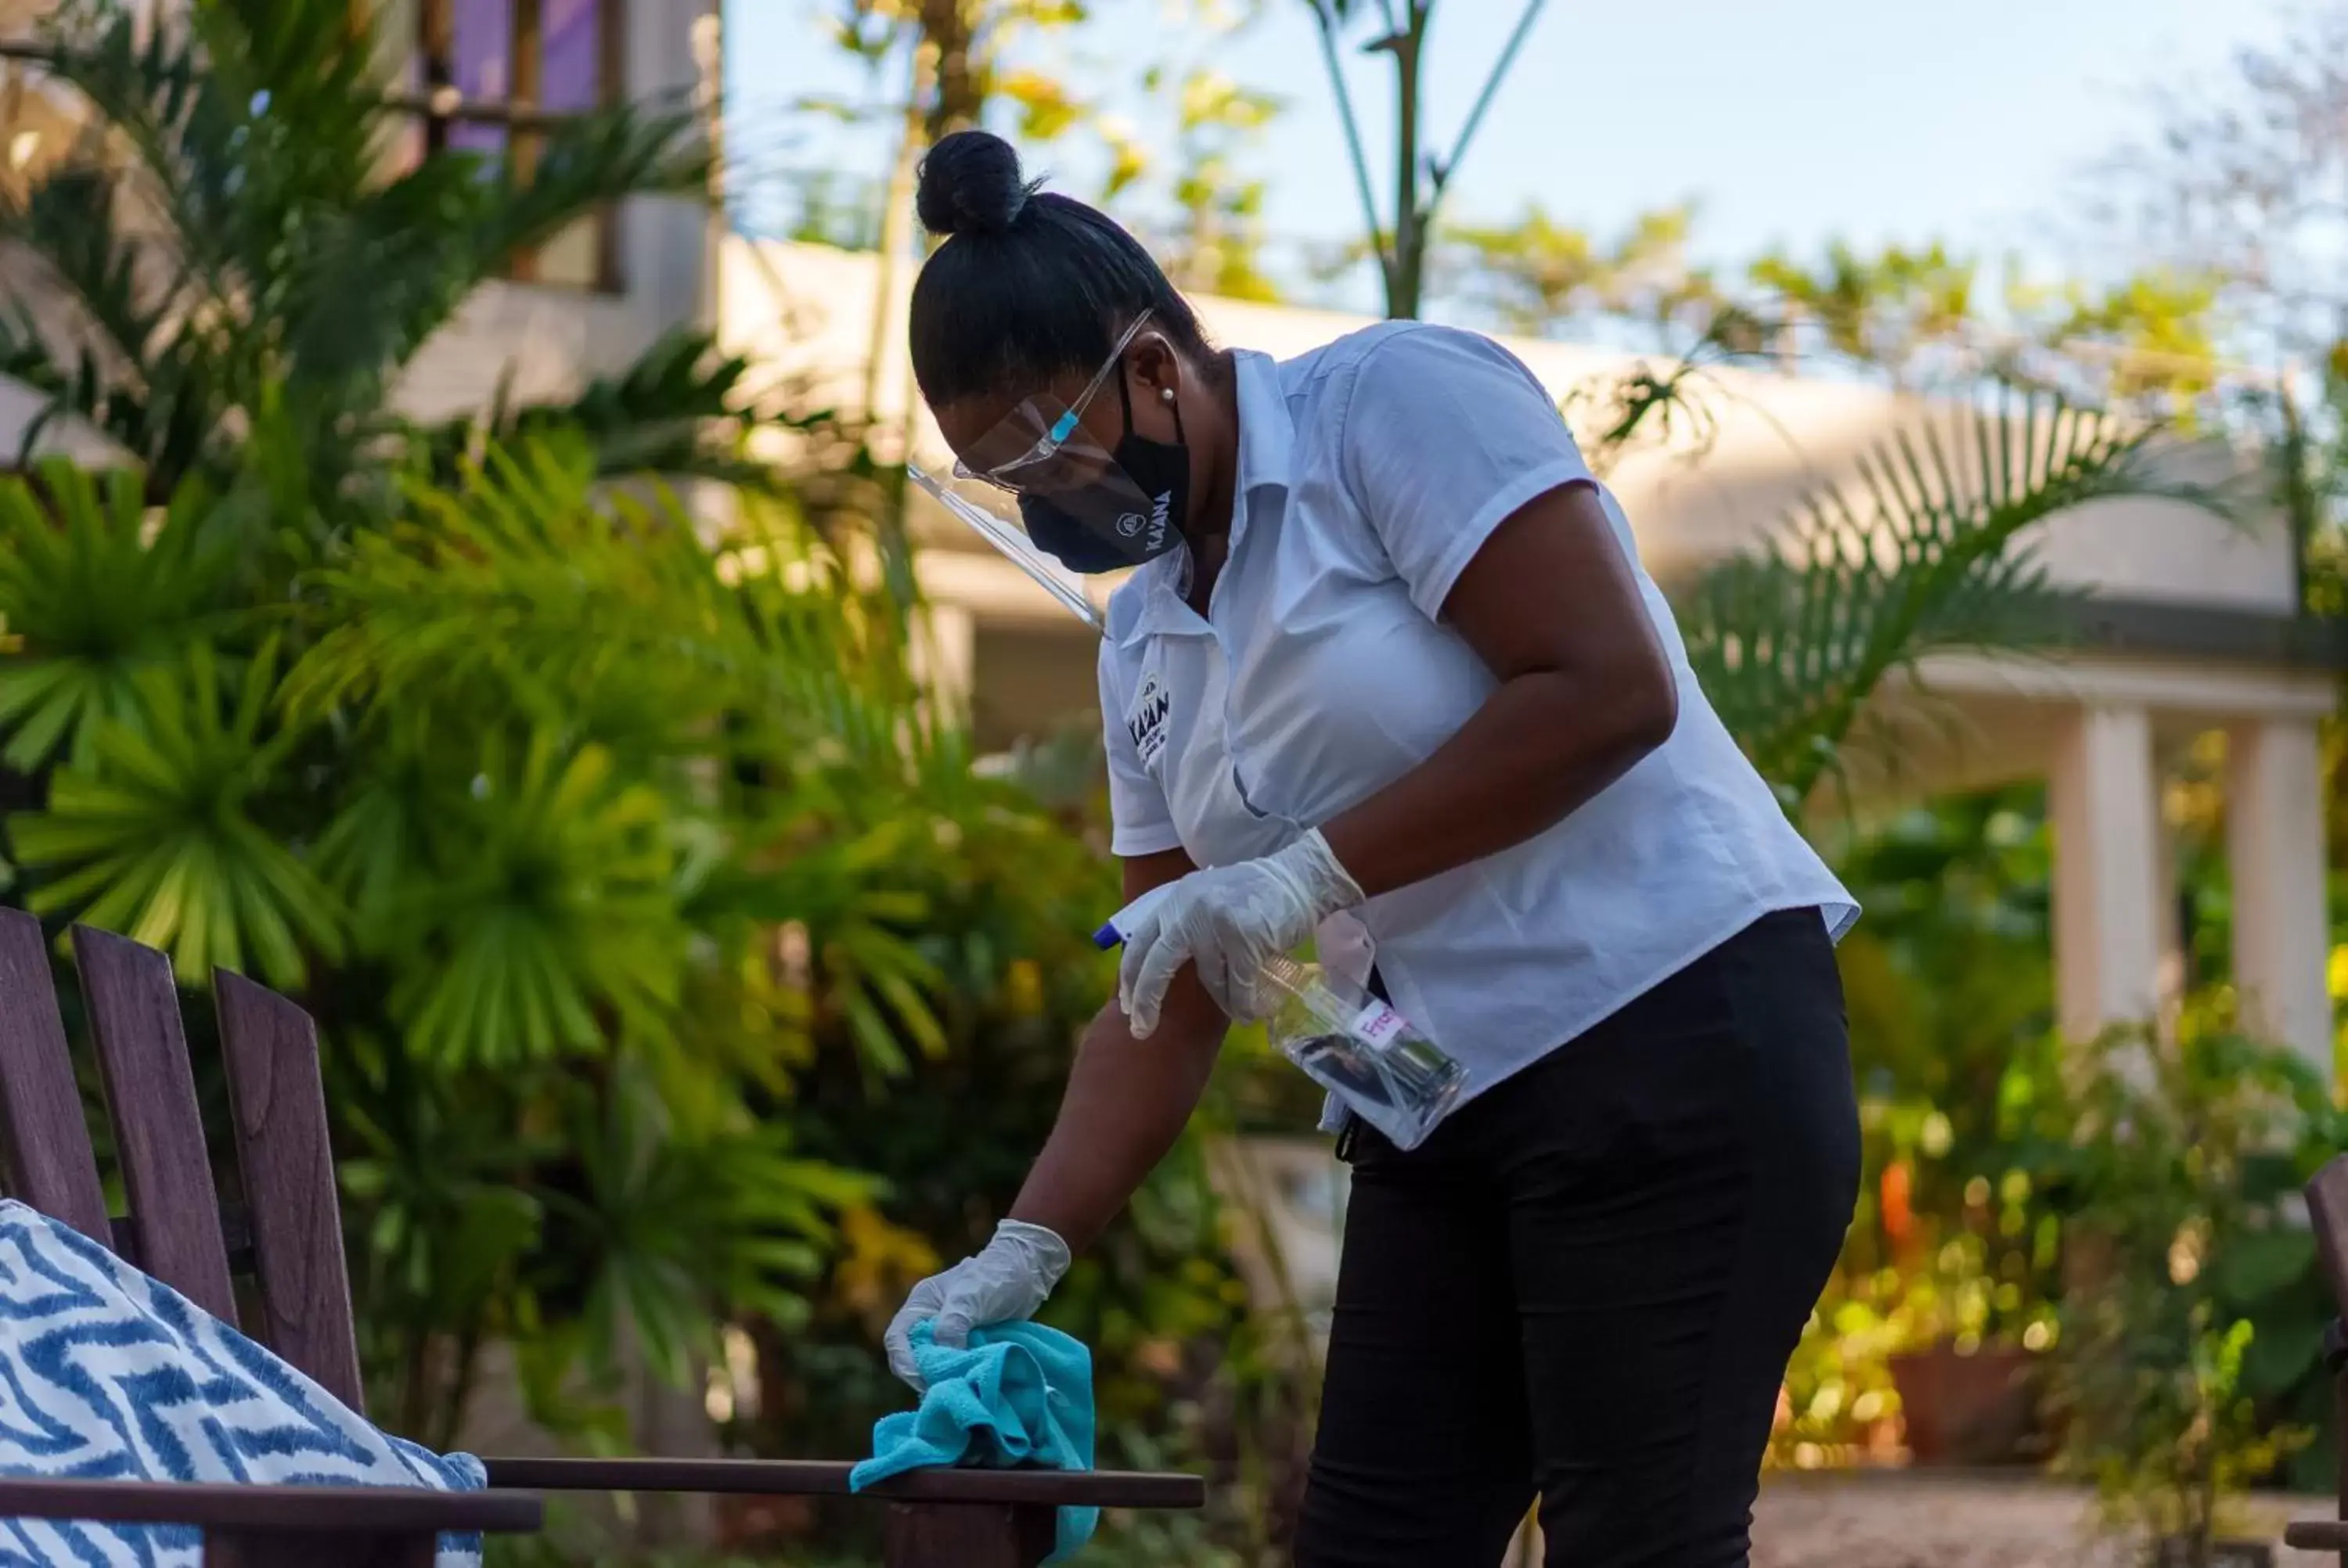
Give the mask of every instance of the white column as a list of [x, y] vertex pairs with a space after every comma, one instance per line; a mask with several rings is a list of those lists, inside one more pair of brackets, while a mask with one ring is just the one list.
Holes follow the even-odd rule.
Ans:
[[2165, 909], [2174, 894], [2161, 884], [2160, 815], [2149, 718], [2140, 706], [2089, 706], [2077, 711], [2055, 750], [2049, 779], [2049, 807], [2054, 831], [2054, 922], [2059, 1024], [2067, 1038], [2090, 1040], [2109, 1025], [2150, 1020], [2157, 1015]]
[[2233, 913], [2233, 963], [2245, 1026], [2303, 1053], [2330, 1079], [2335, 1074], [2333, 1015], [2327, 982], [2329, 947], [2322, 771], [2317, 722], [2292, 717], [2248, 723], [2229, 731], [2227, 812]]

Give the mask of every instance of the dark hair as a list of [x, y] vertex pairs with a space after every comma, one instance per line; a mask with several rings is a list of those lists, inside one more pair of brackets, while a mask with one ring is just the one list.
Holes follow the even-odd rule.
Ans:
[[1145, 249], [1120, 225], [1091, 207], [1024, 180], [1015, 149], [994, 134], [971, 129], [948, 135], [932, 148], [920, 165], [916, 205], [922, 227], [946, 240], [922, 269], [911, 293], [909, 336], [914, 371], [923, 396], [934, 408], [973, 394], [1029, 389], [1071, 369], [1090, 374], [1107, 358], [1117, 333], [1146, 310], [1177, 348], [1210, 365], [1214, 356], [1195, 313]]

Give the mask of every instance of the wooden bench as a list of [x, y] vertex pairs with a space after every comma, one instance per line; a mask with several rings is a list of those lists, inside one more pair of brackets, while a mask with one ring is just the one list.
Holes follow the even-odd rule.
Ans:
[[[7, 1193], [102, 1244], [230, 1324], [239, 1320], [232, 1277], [251, 1275], [263, 1321], [245, 1329], [355, 1410], [365, 1407], [314, 1024], [296, 1004], [238, 975], [218, 972], [214, 992], [245, 1204], [224, 1210], [216, 1194], [170, 965], [162, 954], [101, 929], [76, 927], [73, 944], [129, 1213], [108, 1215], [37, 919], [0, 908], [0, 1129]], [[342, 1568], [428, 1564], [438, 1531], [530, 1532], [541, 1524], [541, 1491], [718, 1492], [774, 1496], [847, 1494], [849, 1462], [489, 1458], [487, 1493], [57, 1481], [0, 1478], [0, 1516], [191, 1524], [205, 1530], [207, 1564], [263, 1568], [333, 1560]], [[891, 1568], [1034, 1568], [1051, 1551], [1057, 1507], [1199, 1509], [1206, 1501], [1202, 1480], [1187, 1474], [957, 1470], [911, 1472], [866, 1492], [884, 1508], [884, 1562]]]

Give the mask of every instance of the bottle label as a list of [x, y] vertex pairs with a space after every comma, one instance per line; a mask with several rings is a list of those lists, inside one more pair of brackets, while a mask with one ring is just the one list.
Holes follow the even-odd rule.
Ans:
[[1363, 1008], [1353, 1022], [1351, 1031], [1358, 1040], [1373, 1047], [1383, 1046], [1400, 1034], [1406, 1026], [1403, 1018], [1385, 1002], [1374, 999]]

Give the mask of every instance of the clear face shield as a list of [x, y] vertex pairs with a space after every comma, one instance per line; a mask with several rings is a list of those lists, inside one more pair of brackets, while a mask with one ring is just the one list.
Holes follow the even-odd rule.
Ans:
[[[1025, 399], [992, 430], [967, 447], [950, 476], [909, 464], [912, 480], [1087, 621], [1098, 625], [1099, 617], [1071, 577], [1124, 569], [1143, 563], [1179, 546], [1189, 479], [1188, 446], [1148, 440], [1133, 433], [1128, 388], [1118, 371], [1125, 353], [1151, 319], [1145, 312], [1122, 333], [1107, 360], [1072, 405], [1045, 394]], [[1104, 448], [1080, 418], [1114, 375], [1124, 408], [1124, 434], [1114, 449]]]

